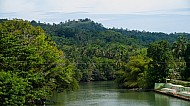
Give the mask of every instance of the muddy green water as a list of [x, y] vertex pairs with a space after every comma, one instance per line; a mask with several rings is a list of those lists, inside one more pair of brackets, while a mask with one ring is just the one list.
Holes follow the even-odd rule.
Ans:
[[117, 89], [114, 83], [115, 82], [106, 81], [102, 81], [104, 82], [99, 82], [81, 83], [80, 85], [80, 89], [76, 91], [70, 92], [55, 93], [52, 98], [56, 103], [56, 104], [52, 106], [190, 106], [190, 102], [179, 99], [164, 95], [153, 92], [140, 92], [130, 91], [122, 89]]

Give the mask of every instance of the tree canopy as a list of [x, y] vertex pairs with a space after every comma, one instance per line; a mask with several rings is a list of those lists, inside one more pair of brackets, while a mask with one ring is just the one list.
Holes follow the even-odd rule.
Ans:
[[5, 21], [0, 24], [0, 40], [1, 44], [0, 49], [0, 62], [1, 60], [0, 71], [1, 75], [0, 82], [0, 105], [22, 105], [30, 101], [44, 97], [50, 94], [52, 90], [62, 88], [62, 89], [71, 88], [75, 88], [76, 85], [70, 84], [77, 81], [73, 78], [74, 73], [73, 71], [75, 67], [66, 60], [62, 51], [58, 50], [55, 43], [48, 37], [40, 27], [33, 27], [28, 21], [18, 20], [8, 20], [10, 21]]
[[57, 24], [44, 23], [33, 21], [24, 21], [20, 19], [7, 20], [5, 19], [0, 19], [0, 76], [0, 105], [23, 105], [35, 99], [39, 99], [50, 95], [52, 90], [62, 91], [66, 89], [73, 90], [78, 88], [78, 81], [96, 81], [115, 80], [119, 87], [126, 88], [153, 88], [154, 82], [165, 82], [165, 78], [171, 78], [189, 80], [190, 78], [189, 69], [190, 71], [189, 48], [190, 48], [188, 40], [190, 37], [188, 33], [175, 33], [167, 34], [160, 32], [150, 32], [134, 30], [110, 28], [106, 28], [101, 24], [86, 18], [87, 19], [71, 20]]

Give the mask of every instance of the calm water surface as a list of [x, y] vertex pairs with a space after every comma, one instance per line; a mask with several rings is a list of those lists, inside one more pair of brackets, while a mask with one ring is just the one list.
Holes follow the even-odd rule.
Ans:
[[175, 98], [167, 96], [153, 92], [139, 92], [129, 91], [122, 89], [117, 89], [114, 83], [115, 82], [105, 81], [103, 82], [99, 82], [81, 83], [80, 85], [80, 89], [76, 91], [70, 92], [55, 93], [53, 97], [51, 98], [57, 103], [53, 106], [190, 106], [190, 102]]

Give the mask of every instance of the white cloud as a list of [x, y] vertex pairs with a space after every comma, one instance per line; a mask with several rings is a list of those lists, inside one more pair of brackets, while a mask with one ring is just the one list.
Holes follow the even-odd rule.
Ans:
[[137, 12], [148, 11], [163, 10], [179, 8], [185, 7], [186, 5], [183, 1], [185, 0], [102, 0], [102, 1], [98, 7], [100, 8], [96, 8], [93, 12], [97, 12], [98, 10], [98, 13], [123, 13], [121, 14]]
[[0, 0], [1, 4], [0, 5], [0, 12], [21, 12], [28, 11], [32, 11], [36, 9], [35, 3], [34, 2], [30, 2], [27, 0], [15, 0], [17, 1], [9, 0]]
[[[184, 8], [189, 6], [189, 1], [187, 0], [14, 0], [16, 1], [10, 0], [0, 0], [0, 11], [11, 12], [21, 12], [26, 11], [24, 12], [31, 11], [35, 11], [39, 10], [57, 12], [73, 12], [82, 11], [92, 13], [99, 13], [114, 14], [112, 13], [121, 14], [131, 13], [135, 12], [161, 10], [171, 9], [180, 8]], [[83, 7], [87, 7], [88, 8], [83, 8]]]
[[[90, 18], [95, 21], [101, 22], [107, 26], [105, 27], [112, 27], [110, 26], [121, 27], [135, 29], [135, 28], [140, 29], [145, 29], [151, 31], [163, 31], [167, 32], [182, 31], [186, 31], [190, 32], [189, 30], [190, 10], [189, 11], [190, 5], [190, 0], [0, 0], [0, 18], [21, 18], [23, 19], [40, 21], [51, 22], [51, 23], [56, 22], [64, 21], [69, 19]], [[175, 16], [171, 15], [167, 16], [160, 16], [163, 14], [178, 14]], [[166, 24], [173, 27], [162, 27]], [[169, 20], [173, 19], [173, 21]], [[177, 29], [170, 29], [175, 28]]]
[[[54, 9], [54, 11], [70, 12], [79, 11], [83, 11], [91, 13], [101, 13], [112, 14], [114, 13], [119, 14], [123, 14], [136, 12], [147, 11], [162, 10], [188, 7], [187, 4], [187, 0], [47, 0], [46, 4], [51, 4], [52, 7], [50, 8]], [[81, 7], [85, 7], [87, 6], [92, 8], [79, 8]]]

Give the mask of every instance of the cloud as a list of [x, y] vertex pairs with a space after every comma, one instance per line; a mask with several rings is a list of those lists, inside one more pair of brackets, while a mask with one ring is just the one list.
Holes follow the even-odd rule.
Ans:
[[[175, 32], [189, 32], [190, 34], [190, 28], [189, 30], [190, 24], [190, 23], [188, 23], [190, 20], [190, 15], [180, 15], [176, 14], [170, 15], [171, 14], [165, 15], [160, 15], [154, 14], [150, 15], [132, 14], [124, 14], [120, 15], [116, 14], [113, 14], [108, 17], [112, 20], [102, 20], [98, 21], [104, 24], [103, 25], [106, 27], [127, 28], [132, 30], [136, 29], [139, 30], [143, 30], [157, 32], [164, 32], [168, 33]], [[109, 16], [104, 16], [107, 17]]]
[[187, 4], [188, 0], [29, 0], [17, 0], [14, 2], [11, 0], [0, 0], [1, 4], [0, 5], [0, 11], [13, 12], [18, 12], [35, 11], [40, 10], [54, 12], [70, 12], [83, 11], [88, 12], [94, 14], [94, 13], [99, 14], [97, 13], [108, 14], [123, 14], [136, 12], [153, 10], [162, 10], [180, 8], [184, 8], [189, 6]]
[[1, 11], [6, 12], [16, 12], [31, 11], [36, 10], [36, 7], [34, 3], [32, 2], [27, 1], [29, 0], [19, 0], [15, 1], [9, 0], [3, 0], [2, 2], [1, 0], [0, 11], [3, 12]]
[[62, 21], [65, 21], [69, 19], [73, 19], [90, 18], [95, 21], [100, 22], [107, 27], [121, 27], [133, 29], [143, 29], [151, 31], [163, 31], [167, 32], [176, 31], [186, 31], [190, 32], [189, 30], [190, 24], [189, 26], [190, 16], [190, 0], [14, 0], [16, 1], [10, 0], [0, 0], [0, 18], [20, 18], [29, 20], [33, 20], [54, 23]]
[[173, 9], [159, 10], [148, 11], [134, 12], [133, 14], [149, 15], [153, 14], [152, 15], [154, 14], [157, 15], [163, 15], [172, 14], [185, 15], [190, 15], [190, 8], [176, 8], [178, 9]]

